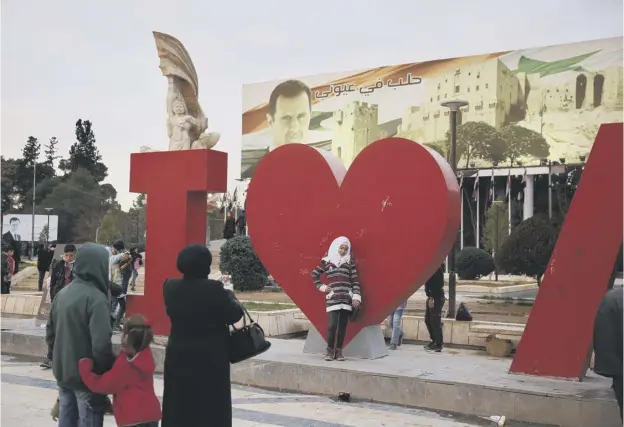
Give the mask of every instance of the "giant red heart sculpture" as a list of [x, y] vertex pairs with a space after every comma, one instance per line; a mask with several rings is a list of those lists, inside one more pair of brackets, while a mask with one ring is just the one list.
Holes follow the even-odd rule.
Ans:
[[247, 211], [249, 230], [254, 249], [267, 269], [323, 336], [328, 328], [324, 296], [315, 288], [310, 275], [334, 238], [343, 235], [351, 239], [353, 254], [357, 263], [362, 290], [362, 312], [357, 321], [349, 324], [345, 345], [365, 326], [379, 323], [423, 284], [443, 261], [456, 238], [460, 220], [459, 188], [452, 169], [440, 155], [412, 141], [401, 138], [387, 138], [371, 144], [358, 155], [348, 171], [331, 153], [301, 144], [288, 144], [275, 149], [259, 163], [248, 190]]

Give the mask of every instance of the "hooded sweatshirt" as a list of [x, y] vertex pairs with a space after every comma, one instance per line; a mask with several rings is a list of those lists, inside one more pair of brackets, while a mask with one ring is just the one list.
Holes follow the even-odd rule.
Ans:
[[161, 417], [161, 409], [159, 400], [155, 392], [153, 376], [156, 367], [151, 349], [149, 347], [130, 358], [122, 349], [112, 369], [103, 375], [97, 375], [91, 371], [93, 364], [90, 359], [84, 359], [80, 361], [80, 373], [85, 383], [91, 391], [103, 394], [113, 394], [113, 410], [117, 426], [133, 426], [140, 424], [159, 421]]
[[114, 363], [111, 340], [112, 332], [110, 321], [109, 284], [108, 280], [109, 258], [108, 250], [104, 246], [88, 243], [81, 246], [77, 253], [73, 271], [73, 280], [58, 293], [52, 303], [50, 315], [46, 328], [46, 339], [48, 346], [53, 349], [53, 372], [59, 386], [74, 390], [88, 391], [82, 380], [78, 368], [79, 359], [89, 358], [94, 360], [94, 372], [101, 373], [108, 371]]

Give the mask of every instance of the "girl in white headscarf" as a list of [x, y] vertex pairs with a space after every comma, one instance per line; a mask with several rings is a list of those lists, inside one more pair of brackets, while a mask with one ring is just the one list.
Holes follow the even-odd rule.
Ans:
[[[353, 310], [359, 307], [362, 300], [356, 267], [351, 255], [351, 244], [348, 238], [342, 236], [335, 239], [330, 246], [328, 253], [312, 273], [312, 277], [317, 288], [325, 294], [327, 311], [329, 316], [329, 323], [327, 335], [327, 351], [325, 360], [345, 360], [342, 351], [348, 321]], [[326, 284], [320, 280], [324, 274], [326, 278]]]

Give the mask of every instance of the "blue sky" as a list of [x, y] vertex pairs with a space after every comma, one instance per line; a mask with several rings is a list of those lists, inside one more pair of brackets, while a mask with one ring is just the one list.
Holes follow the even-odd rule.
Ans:
[[128, 192], [129, 154], [144, 145], [163, 150], [167, 148], [165, 95], [166, 79], [160, 74], [152, 30], [168, 33], [182, 41], [192, 57], [199, 77], [200, 102], [209, 120], [210, 130], [222, 132], [222, 141], [215, 148], [229, 153], [229, 182], [232, 189], [240, 172], [241, 113], [241, 85], [245, 83], [394, 64], [619, 36], [623, 35], [622, 0], [528, 0], [518, 3], [497, 0], [453, 1], [389, 0], [317, 0], [313, 2], [278, 0], [225, 2], [193, 0], [113, 0], [93, 2], [73, 0], [1, 0], [1, 119], [2, 155], [17, 157], [29, 134], [44, 142], [56, 135], [63, 156], [74, 141], [74, 122], [79, 118], [92, 120], [102, 158], [109, 168], [109, 181], [117, 188], [119, 202], [127, 208], [135, 196]]

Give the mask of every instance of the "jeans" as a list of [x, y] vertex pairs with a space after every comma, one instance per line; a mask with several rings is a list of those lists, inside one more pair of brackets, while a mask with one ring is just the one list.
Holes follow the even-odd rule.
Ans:
[[59, 414], [58, 427], [103, 427], [106, 402], [106, 396], [84, 391], [77, 391], [59, 387]]
[[38, 286], [38, 290], [41, 291], [42, 291], [43, 287], [43, 282], [47, 271], [43, 270], [44, 271], [39, 270]]
[[388, 320], [388, 326], [391, 330], [391, 338], [390, 343], [394, 345], [399, 345], [400, 338], [403, 334], [402, 325], [402, 317], [407, 304], [407, 300], [399, 306], [389, 315]]
[[342, 349], [346, 333], [348, 321], [351, 315], [351, 312], [347, 310], [336, 310], [328, 312], [329, 318], [329, 322], [327, 336], [327, 344], [329, 349]]
[[136, 282], [138, 275], [138, 270], [133, 270], [130, 282], [130, 286], [133, 291], [135, 288]]
[[430, 309], [428, 303], [426, 304], [425, 319], [425, 323], [430, 336], [431, 341], [438, 347], [442, 347], [443, 343], [442, 311], [445, 301], [445, 297], [434, 299], [434, 307]]

